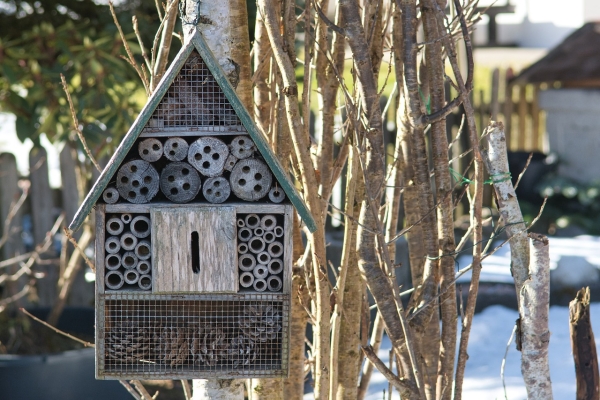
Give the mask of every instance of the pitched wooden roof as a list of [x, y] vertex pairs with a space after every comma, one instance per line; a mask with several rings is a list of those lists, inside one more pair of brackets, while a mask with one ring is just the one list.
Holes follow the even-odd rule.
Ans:
[[288, 197], [311, 232], [315, 231], [317, 227], [314, 219], [282, 166], [236, 94], [225, 74], [215, 58], [200, 32], [196, 31], [190, 40], [179, 52], [122, 141], [106, 167], [84, 200], [69, 227], [73, 231], [79, 229], [106, 187], [131, 148], [136, 141], [160, 102], [193, 50], [196, 49], [212, 74], [250, 136], [254, 141], [259, 152], [268, 165]]
[[600, 85], [600, 23], [587, 23], [571, 34], [545, 56], [524, 70], [514, 78], [512, 82], [553, 82], [557, 81], [566, 82], [596, 82]]

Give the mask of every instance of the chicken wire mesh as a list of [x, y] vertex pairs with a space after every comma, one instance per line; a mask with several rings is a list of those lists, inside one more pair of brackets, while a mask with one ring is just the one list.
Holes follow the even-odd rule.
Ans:
[[98, 377], [121, 379], [145, 378], [158, 379], [233, 377], [276, 377], [287, 376], [288, 356], [289, 295], [202, 295], [188, 296], [111, 294], [99, 298], [101, 312], [97, 320], [98, 366]]
[[196, 129], [206, 131], [221, 131], [226, 130], [245, 131], [233, 108], [208, 68], [198, 53], [194, 50], [189, 57], [169, 88], [150, 119], [145, 129], [149, 131], [167, 128], [175, 128]]

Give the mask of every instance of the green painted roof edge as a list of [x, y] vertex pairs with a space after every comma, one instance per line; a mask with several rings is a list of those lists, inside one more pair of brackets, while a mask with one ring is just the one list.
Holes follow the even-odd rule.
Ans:
[[311, 232], [314, 232], [317, 228], [315, 220], [275, 155], [270, 148], [248, 112], [238, 97], [200, 32], [196, 31], [191, 39], [179, 52], [140, 113], [96, 182], [82, 203], [69, 227], [72, 232], [79, 229], [90, 212], [122, 162], [137, 139], [173, 81], [185, 63], [193, 48], [197, 50], [226, 96], [244, 126], [256, 144], [259, 151], [280, 183], [284, 191]]
[[276, 156], [271, 149], [268, 144], [239, 98], [200, 32], [196, 30], [191, 39], [200, 55], [213, 75], [249, 134], [256, 144], [259, 151], [274, 174], [280, 183], [284, 191], [296, 209], [302, 219], [312, 233], [317, 229], [316, 223], [310, 211], [299, 194]]

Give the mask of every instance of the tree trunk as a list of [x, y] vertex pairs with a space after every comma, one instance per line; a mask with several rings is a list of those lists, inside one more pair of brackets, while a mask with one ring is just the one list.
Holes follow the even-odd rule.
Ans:
[[548, 359], [548, 348], [550, 337], [550, 332], [548, 326], [549, 300], [550, 285], [549, 250], [548, 240], [544, 235], [530, 234], [531, 257], [529, 271], [531, 276], [523, 285], [520, 295], [520, 332], [522, 357], [521, 368], [529, 400], [549, 400], [553, 398]]
[[213, 379], [207, 380], [195, 379], [193, 381], [193, 393], [192, 400], [244, 400], [244, 380]]
[[600, 384], [598, 360], [595, 341], [591, 323], [590, 308], [590, 291], [588, 286], [577, 292], [576, 298], [569, 305], [571, 345], [574, 359], [577, 385], [576, 400], [596, 400], [600, 398]]

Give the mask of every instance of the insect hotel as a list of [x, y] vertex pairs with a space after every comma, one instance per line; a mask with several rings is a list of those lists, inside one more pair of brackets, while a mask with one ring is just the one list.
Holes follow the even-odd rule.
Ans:
[[96, 373], [98, 379], [171, 379], [285, 377], [288, 373], [293, 212], [298, 212], [310, 230], [315, 230], [314, 221], [283, 169], [234, 91], [200, 33], [195, 33], [175, 59], [83, 203], [70, 227], [73, 231], [79, 228], [88, 214], [95, 208], [96, 238]]

